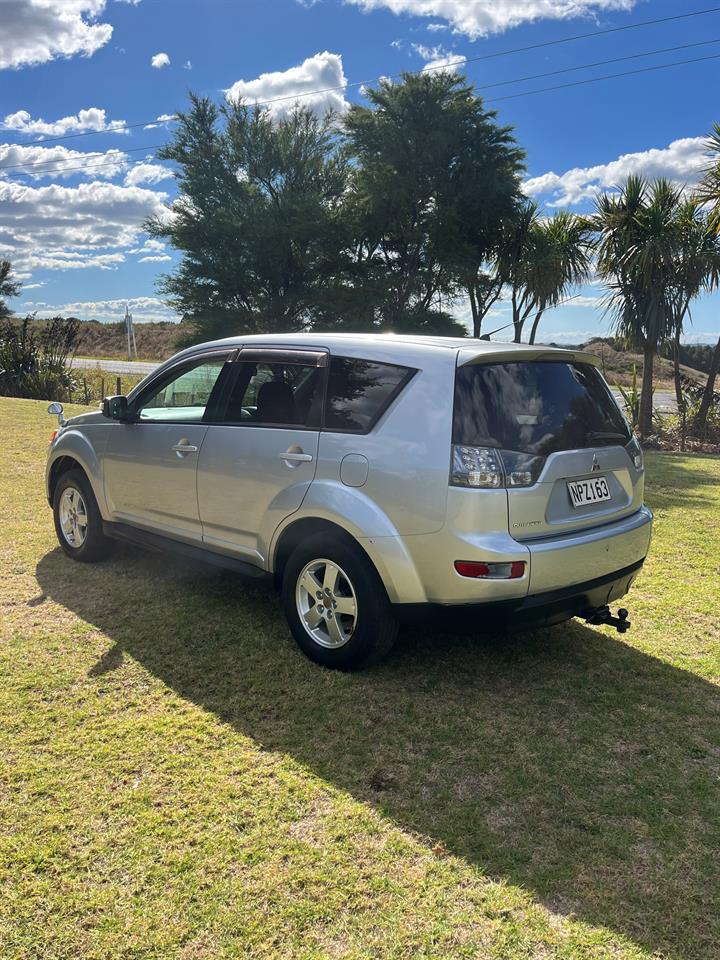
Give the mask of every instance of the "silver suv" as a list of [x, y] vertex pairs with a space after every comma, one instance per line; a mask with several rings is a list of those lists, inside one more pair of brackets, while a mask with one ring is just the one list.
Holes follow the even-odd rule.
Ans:
[[462, 610], [475, 631], [552, 624], [577, 616], [627, 629], [626, 610], [613, 617], [607, 605], [627, 592], [649, 549], [652, 515], [643, 502], [643, 455], [591, 355], [541, 347], [419, 336], [306, 334], [231, 338], [187, 349], [162, 365], [127, 395], [106, 398], [102, 411], [64, 420], [61, 405], [51, 405], [61, 424], [49, 450], [46, 480], [59, 542], [69, 557], [86, 562], [105, 558], [114, 538], [168, 549], [255, 576], [274, 577], [293, 636], [309, 658], [330, 667], [354, 669], [378, 659], [392, 646], [400, 620], [437, 613], [445, 630]]

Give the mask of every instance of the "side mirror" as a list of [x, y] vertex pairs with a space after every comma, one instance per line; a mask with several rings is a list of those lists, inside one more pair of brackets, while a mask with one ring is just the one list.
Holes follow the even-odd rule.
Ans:
[[58, 402], [52, 402], [47, 409], [48, 414], [57, 416], [59, 426], [62, 427], [66, 426], [67, 421], [64, 416], [63, 411], [64, 409], [62, 403]]
[[114, 395], [103, 399], [102, 404], [102, 410], [103, 416], [116, 421], [124, 421], [128, 419], [128, 406], [127, 397], [123, 395]]

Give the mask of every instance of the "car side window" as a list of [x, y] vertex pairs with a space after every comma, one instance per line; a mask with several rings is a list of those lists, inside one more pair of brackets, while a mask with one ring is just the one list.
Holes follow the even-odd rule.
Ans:
[[203, 419], [210, 396], [225, 364], [225, 357], [213, 357], [182, 368], [174, 377], [166, 381], [147, 397], [143, 398], [137, 411], [140, 422], [189, 422], [199, 422]]
[[319, 429], [322, 404], [324, 370], [320, 367], [298, 363], [251, 361], [238, 360], [234, 365], [237, 369], [236, 377], [223, 418], [224, 422], [243, 425], [285, 426], [310, 429]]
[[330, 363], [324, 426], [327, 431], [366, 433], [371, 429], [416, 371], [410, 368], [360, 359], [333, 357]]

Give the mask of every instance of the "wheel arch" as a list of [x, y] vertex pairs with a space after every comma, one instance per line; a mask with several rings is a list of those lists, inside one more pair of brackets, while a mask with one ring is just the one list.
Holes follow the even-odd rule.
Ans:
[[364, 554], [375, 570], [384, 586], [391, 603], [422, 603], [428, 599], [414, 563], [399, 536], [370, 537], [358, 537], [341, 524], [329, 519], [315, 516], [304, 516], [288, 523], [278, 535], [271, 556], [271, 570], [277, 587], [281, 585], [284, 568], [292, 552], [304, 539], [317, 533], [332, 533], [341, 537]]
[[90, 482], [87, 471], [81, 462], [71, 455], [63, 454], [53, 461], [50, 467], [48, 475], [48, 502], [52, 505], [57, 485], [61, 477], [66, 473], [74, 469], [80, 469]]
[[295, 548], [308, 537], [321, 533], [333, 534], [345, 540], [361, 550], [372, 564], [372, 559], [356, 538], [343, 527], [335, 522], [319, 517], [303, 517], [288, 524], [282, 531], [277, 540], [272, 557], [272, 572], [276, 586], [280, 587], [285, 567], [290, 556]]

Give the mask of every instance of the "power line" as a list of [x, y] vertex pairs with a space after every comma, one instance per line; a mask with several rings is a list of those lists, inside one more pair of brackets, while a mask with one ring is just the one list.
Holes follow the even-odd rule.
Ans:
[[480, 91], [517, 83], [593, 68], [666, 53], [720, 43], [720, 37], [710, 40], [702, 41], [662, 48], [655, 50], [608, 59], [527, 76], [477, 86]]
[[[594, 77], [489, 99], [485, 102], [492, 103], [609, 80], [679, 66], [692, 64], [720, 58], [720, 53], [703, 57], [665, 63], [642, 68]], [[17, 172], [7, 174], [7, 178], [32, 175], [30, 171], [41, 168], [51, 167], [44, 171], [44, 175], [62, 174], [112, 166], [116, 166], [121, 160], [106, 160], [100, 155], [98, 164], [90, 161], [78, 166], [63, 166], [60, 160], [43, 161], [31, 164], [16, 163], [0, 167], [0, 173], [10, 169]], [[562, 69], [482, 86], [479, 91], [491, 88], [599, 66], [686, 48], [719, 43], [720, 38], [651, 51]], [[120, 152], [127, 154], [135, 152], [150, 151], [161, 148], [163, 144], [126, 149]]]
[[[523, 46], [472, 57], [459, 57], [451, 62], [454, 66], [490, 60], [540, 49], [656, 25], [679, 21], [720, 12], [720, 5], [691, 12], [647, 20], [624, 25]], [[383, 78], [375, 78], [371, 80], [357, 81], [335, 86], [262, 100], [254, 101], [250, 106], [267, 106], [277, 103], [291, 100], [296, 101], [311, 96], [357, 88], [377, 82]], [[92, 135], [122, 131], [175, 120], [177, 116], [173, 114], [162, 120], [157, 117], [140, 122], [125, 125], [117, 130], [91, 130], [48, 138], [33, 143], [52, 143]], [[417, 70], [403, 71], [387, 75], [390, 79], [398, 77], [445, 69], [444, 65], [422, 67]]]
[[574, 87], [622, 77], [651, 72], [673, 67], [698, 63], [720, 58], [719, 54], [656, 65], [587, 79], [537, 89], [516, 94], [512, 94], [488, 100], [485, 102], [492, 103], [529, 96], [541, 93]]

